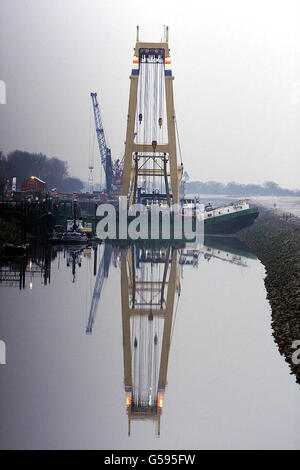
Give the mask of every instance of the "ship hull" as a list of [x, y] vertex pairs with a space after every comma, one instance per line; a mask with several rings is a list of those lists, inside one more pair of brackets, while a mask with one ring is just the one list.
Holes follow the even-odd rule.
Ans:
[[226, 235], [233, 234], [242, 229], [252, 224], [259, 214], [258, 208], [250, 208], [245, 210], [236, 212], [214, 217], [210, 219], [205, 219], [204, 224], [204, 234], [215, 234]]

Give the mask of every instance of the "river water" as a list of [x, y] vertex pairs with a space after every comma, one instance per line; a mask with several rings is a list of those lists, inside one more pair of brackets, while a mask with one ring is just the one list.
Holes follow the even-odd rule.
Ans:
[[281, 210], [285, 212], [290, 213], [300, 218], [300, 197], [281, 196], [281, 197], [270, 196], [266, 197], [262, 197], [250, 198], [253, 203], [257, 203], [266, 207]]
[[300, 390], [284, 359], [280, 354], [272, 337], [271, 313], [264, 286], [265, 267], [244, 246], [231, 240], [206, 240], [205, 245], [180, 247], [131, 247], [121, 249], [107, 245], [85, 249], [56, 247], [34, 250], [21, 262], [20, 258], [2, 260], [0, 286], [1, 297], [0, 338], [6, 343], [6, 365], [0, 365], [1, 385], [0, 397], [1, 433], [1, 448], [47, 449], [296, 449], [300, 443]]

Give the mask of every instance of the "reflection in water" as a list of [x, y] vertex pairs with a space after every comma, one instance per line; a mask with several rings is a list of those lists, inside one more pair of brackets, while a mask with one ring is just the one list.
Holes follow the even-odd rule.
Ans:
[[127, 250], [122, 249], [121, 258], [121, 281], [124, 375], [124, 379], [128, 420], [128, 434], [130, 435], [131, 420], [151, 419], [157, 421], [157, 434], [160, 435], [160, 418], [162, 410], [167, 378], [168, 361], [174, 315], [173, 316], [175, 292], [180, 296], [180, 284], [178, 276], [178, 258], [177, 249], [169, 245], [165, 248], [147, 248], [130, 246]]
[[195, 268], [198, 268], [199, 261], [201, 256], [209, 262], [212, 258], [217, 259], [234, 264], [244, 267], [248, 267], [247, 261], [247, 257], [251, 257], [251, 254], [246, 252], [247, 253], [239, 254], [239, 251], [229, 252], [227, 247], [215, 245], [208, 245], [194, 246], [190, 245], [180, 250], [179, 265], [191, 265]]
[[144, 245], [132, 245], [125, 248], [114, 248], [106, 242], [99, 266], [91, 303], [89, 318], [86, 333], [91, 334], [104, 282], [108, 275], [113, 250], [115, 259], [120, 258], [121, 278], [122, 324], [123, 340], [124, 380], [128, 421], [128, 434], [131, 434], [131, 422], [137, 420], [151, 420], [155, 422], [157, 435], [160, 435], [160, 419], [162, 411], [166, 386], [169, 354], [181, 289], [180, 282], [184, 265], [191, 265], [197, 267], [201, 255], [208, 261], [215, 258], [243, 267], [247, 267], [247, 257], [253, 257], [246, 246], [238, 241], [227, 241], [230, 251], [226, 251], [226, 245], [215, 239], [206, 239], [207, 245], [196, 246], [188, 245], [179, 248], [170, 244], [162, 246]]
[[41, 283], [42, 284], [46, 285], [50, 283], [51, 264], [51, 257], [52, 255], [50, 246], [43, 246], [41, 247], [34, 247], [30, 252], [20, 256], [6, 257], [5, 256], [0, 259], [0, 282], [1, 284], [13, 287], [17, 287], [21, 290], [27, 288], [32, 289], [34, 285], [34, 280], [39, 278]]
[[66, 251], [66, 257], [67, 267], [71, 266], [72, 272], [72, 282], [74, 283], [76, 280], [76, 269], [77, 265], [80, 269], [82, 262], [82, 257], [83, 247], [81, 246], [71, 246], [73, 247], [68, 247]]
[[247, 258], [252, 256], [245, 245], [233, 240], [206, 239], [204, 245], [198, 246], [191, 245], [177, 246], [169, 244], [161, 245], [147, 245], [139, 244], [120, 247], [107, 243], [90, 247], [76, 246], [33, 247], [26, 256], [2, 259], [0, 267], [0, 283], [17, 286], [21, 289], [28, 287], [32, 289], [35, 279], [39, 276], [43, 285], [50, 284], [51, 261], [57, 258], [59, 268], [62, 261], [70, 270], [72, 283], [77, 282], [76, 276], [77, 270], [81, 268], [83, 256], [93, 260], [93, 273], [95, 280], [90, 302], [89, 313], [85, 333], [92, 334], [97, 312], [101, 311], [101, 296], [105, 282], [108, 277], [111, 263], [116, 267], [120, 267], [121, 281], [121, 302], [125, 393], [128, 422], [128, 434], [130, 435], [132, 422], [139, 420], [152, 420], [156, 425], [156, 433], [160, 436], [160, 422], [166, 390], [169, 354], [181, 289], [180, 279], [183, 275], [183, 269], [190, 267], [197, 268], [201, 257], [211, 263], [214, 258], [243, 267], [247, 267]]
[[[132, 246], [121, 250], [121, 289], [124, 367], [124, 380], [128, 421], [128, 436], [131, 431], [131, 422], [135, 420], [151, 420], [157, 423], [156, 433], [160, 436], [160, 419], [164, 402], [164, 396], [167, 383], [167, 375], [169, 354], [181, 289], [180, 279], [184, 265], [191, 265], [197, 267], [201, 255], [208, 261], [215, 258], [247, 268], [247, 256], [252, 256], [244, 245], [231, 242], [231, 252], [226, 251], [224, 246], [218, 240], [206, 239], [207, 245], [187, 245], [179, 248], [170, 244], [163, 246]], [[239, 253], [242, 248], [247, 251]]]
[[[101, 294], [105, 278], [108, 278], [110, 263], [111, 262], [112, 248], [110, 244], [106, 243], [105, 245], [103, 254], [100, 262], [96, 279], [94, 287], [90, 309], [89, 315], [88, 324], [86, 328], [86, 333], [91, 335], [97, 311], [98, 304]], [[94, 275], [96, 274], [97, 256], [97, 244], [94, 248]]]

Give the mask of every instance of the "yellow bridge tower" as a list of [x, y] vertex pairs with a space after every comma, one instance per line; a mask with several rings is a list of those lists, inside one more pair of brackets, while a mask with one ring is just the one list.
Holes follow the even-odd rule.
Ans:
[[137, 27], [137, 38], [133, 60], [132, 72], [130, 76], [130, 89], [123, 176], [123, 196], [129, 197], [129, 206], [137, 201], [137, 196], [139, 188], [147, 195], [166, 200], [168, 205], [179, 203], [179, 186], [183, 170], [182, 164], [178, 166], [176, 148], [176, 121], [173, 96], [173, 78], [171, 68], [170, 50], [168, 44], [168, 27], [165, 27], [165, 37], [163, 42], [143, 42], [139, 40], [139, 27]]

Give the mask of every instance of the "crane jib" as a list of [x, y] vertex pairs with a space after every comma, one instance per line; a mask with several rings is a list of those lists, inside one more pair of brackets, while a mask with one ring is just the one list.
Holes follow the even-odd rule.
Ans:
[[112, 178], [112, 171], [111, 152], [109, 148], [107, 147], [106, 142], [104, 129], [102, 121], [98, 102], [97, 97], [97, 93], [91, 93], [94, 114], [96, 133], [99, 149], [101, 162], [103, 166], [105, 171], [106, 183], [106, 190], [109, 195], [111, 190]]

